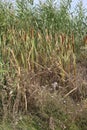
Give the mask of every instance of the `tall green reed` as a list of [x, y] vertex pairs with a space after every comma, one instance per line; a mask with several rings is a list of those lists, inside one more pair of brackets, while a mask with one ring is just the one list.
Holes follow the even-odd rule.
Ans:
[[[59, 4], [61, 5], [57, 7], [55, 2], [51, 1], [47, 1], [43, 4], [41, 3], [36, 7], [29, 2], [27, 1], [16, 1], [16, 8], [14, 9], [11, 4], [6, 4], [0, 1], [0, 29], [1, 27], [0, 34], [0, 57], [3, 62], [4, 67], [8, 64], [9, 67], [7, 68], [9, 77], [15, 79], [17, 91], [16, 96], [14, 96], [13, 110], [13, 114], [16, 108], [15, 104], [20, 102], [20, 95], [22, 95], [24, 99], [25, 105], [27, 111], [27, 101], [25, 91], [24, 89], [24, 96], [23, 94], [20, 86], [21, 77], [23, 69], [24, 70], [36, 72], [45, 68], [49, 68], [53, 67], [53, 71], [60, 72], [61, 75], [64, 80], [65, 78], [66, 73], [71, 73], [73, 69], [75, 74], [76, 64], [76, 55], [75, 55], [79, 49], [79, 47], [81, 43], [82, 33], [81, 31], [84, 26], [86, 26], [82, 23], [85, 22], [84, 13], [82, 9], [82, 4], [79, 8], [77, 13], [73, 16], [70, 12], [71, 1], [67, 1], [63, 3], [63, 1]], [[13, 88], [12, 91], [14, 91]], [[61, 71], [56, 71], [59, 70]], [[18, 110], [18, 105], [17, 108]]]

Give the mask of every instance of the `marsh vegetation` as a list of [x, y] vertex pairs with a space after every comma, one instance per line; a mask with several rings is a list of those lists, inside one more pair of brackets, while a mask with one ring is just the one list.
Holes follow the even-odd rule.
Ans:
[[67, 0], [65, 1], [61, 0], [60, 4], [54, 0], [48, 0], [44, 3], [40, 2], [38, 5], [34, 5], [33, 1], [25, 0], [16, 0], [15, 6], [9, 2], [4, 2], [0, 0], [0, 130], [87, 130], [87, 47], [86, 36], [87, 18], [86, 14], [87, 10], [83, 7], [82, 0], [77, 4], [75, 9], [71, 10], [72, 0]]

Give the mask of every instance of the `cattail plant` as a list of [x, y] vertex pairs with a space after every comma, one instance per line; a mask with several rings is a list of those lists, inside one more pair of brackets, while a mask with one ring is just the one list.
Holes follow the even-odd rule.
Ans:
[[[27, 94], [27, 88], [31, 92], [32, 87], [30, 85], [31, 81], [35, 76], [35, 80], [38, 78], [41, 85], [42, 80], [41, 79], [41, 74], [45, 75], [46, 72], [48, 75], [48, 79], [52, 78], [55, 74], [57, 78], [52, 79], [52, 81], [57, 79], [58, 81], [60, 80], [61, 82], [66, 80], [66, 75], [70, 74], [75, 75], [76, 73], [76, 55], [79, 55], [78, 51], [81, 45], [81, 40], [83, 36], [82, 33], [82, 28], [84, 28], [84, 26], [83, 22], [86, 21], [84, 17], [84, 11], [82, 10], [82, 6], [81, 2], [77, 11], [74, 16], [70, 12], [71, 1], [70, 0], [66, 0], [65, 2], [61, 0], [60, 5], [58, 7], [56, 1], [51, 1], [51, 0], [44, 2], [46, 3], [41, 3], [37, 6], [36, 7], [31, 3], [34, 1], [22, 0], [16, 0], [16, 6], [14, 9], [11, 3], [7, 4], [1, 1], [0, 2], [0, 61], [0, 79], [3, 79], [4, 75], [6, 78], [7, 86], [9, 89], [9, 93], [8, 91], [9, 99], [7, 95], [3, 95], [3, 99], [8, 99], [10, 100], [8, 104], [6, 105], [10, 104], [11, 108], [10, 112], [13, 112], [13, 117], [15, 117], [15, 113], [17, 114], [20, 110], [21, 106], [22, 107], [21, 111], [28, 111], [29, 106], [28, 102], [28, 98], [31, 101], [29, 97], [28, 97], [30, 93]], [[84, 43], [87, 44], [87, 35], [84, 40]], [[30, 78], [25, 78], [26, 76], [27, 74]], [[28, 83], [28, 85], [24, 85], [24, 82]], [[37, 88], [34, 88], [37, 93], [38, 96]], [[44, 82], [48, 83], [47, 79], [46, 80], [46, 82], [44, 78]], [[3, 85], [5, 81], [1, 80]], [[34, 93], [33, 91], [31, 95], [35, 94]], [[31, 74], [35, 74], [32, 77]], [[34, 95], [32, 99], [35, 99]], [[27, 81], [25, 80], [23, 79], [27, 79]], [[20, 77], [25, 76], [22, 78]], [[34, 80], [33, 83], [34, 84]]]

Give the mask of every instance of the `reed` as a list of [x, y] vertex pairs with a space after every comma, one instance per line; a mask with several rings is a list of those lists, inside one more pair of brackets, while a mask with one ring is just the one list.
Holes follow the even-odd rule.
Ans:
[[[40, 84], [44, 83], [42, 82], [43, 77], [42, 74], [47, 76], [46, 79], [44, 77], [44, 82], [48, 83], [52, 75], [53, 78], [51, 82], [54, 82], [54, 80], [58, 80], [60, 84], [64, 83], [69, 74], [76, 76], [76, 56], [79, 55], [79, 51], [82, 44], [82, 38], [85, 31], [85, 24], [87, 20], [81, 2], [77, 6], [77, 10], [74, 10], [74, 13], [70, 13], [71, 1], [65, 1], [67, 2], [62, 1], [58, 7], [56, 1], [52, 1], [50, 0], [43, 3], [40, 2], [38, 6], [31, 5], [33, 3], [28, 1], [16, 0], [16, 7], [13, 7], [12, 3], [6, 3], [0, 0], [0, 76], [1, 92], [5, 89], [6, 95], [0, 94], [1, 100], [4, 99], [2, 104], [4, 109], [4, 102], [7, 102], [6, 110], [8, 110], [7, 116], [9, 112], [13, 112], [13, 117], [16, 118], [17, 114], [20, 110], [26, 112], [27, 112], [29, 108], [28, 100], [32, 103], [33, 97], [31, 101], [32, 94], [35, 97], [39, 100], [37, 96], [42, 92], [37, 84], [35, 89], [32, 87], [31, 83], [35, 84], [38, 78]], [[29, 100], [28, 94], [29, 95], [28, 91], [32, 92]], [[87, 40], [85, 36], [85, 45]]]

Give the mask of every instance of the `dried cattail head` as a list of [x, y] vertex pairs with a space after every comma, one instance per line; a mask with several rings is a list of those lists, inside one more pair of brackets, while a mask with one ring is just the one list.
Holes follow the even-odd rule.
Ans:
[[87, 34], [86, 34], [83, 39], [83, 42], [86, 47], [87, 44]]

